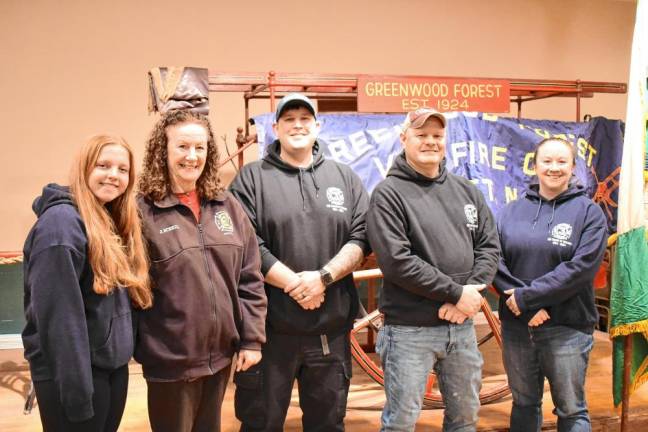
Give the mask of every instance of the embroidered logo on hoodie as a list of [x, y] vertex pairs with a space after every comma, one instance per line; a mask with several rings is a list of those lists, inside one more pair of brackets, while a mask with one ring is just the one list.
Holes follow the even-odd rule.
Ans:
[[215, 223], [218, 229], [226, 235], [229, 235], [233, 233], [234, 229], [231, 217], [226, 211], [220, 211], [215, 214]]
[[466, 218], [467, 222], [466, 226], [472, 231], [476, 230], [478, 227], [477, 222], [478, 224], [478, 213], [476, 207], [472, 204], [466, 204], [464, 207], [464, 211]]
[[341, 189], [334, 187], [329, 187], [326, 191], [326, 196], [329, 202], [326, 207], [338, 212], [344, 212], [348, 209], [344, 205], [344, 195]]
[[555, 226], [554, 226], [551, 232], [551, 236], [547, 240], [551, 242], [552, 244], [564, 247], [573, 245], [568, 241], [572, 235], [572, 226], [567, 223], [561, 223]]

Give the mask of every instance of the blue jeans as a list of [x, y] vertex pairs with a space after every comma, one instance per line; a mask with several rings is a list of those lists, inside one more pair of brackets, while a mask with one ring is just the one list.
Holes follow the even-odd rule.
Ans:
[[557, 428], [559, 432], [570, 432], [592, 431], [585, 397], [584, 386], [589, 357], [593, 344], [593, 336], [566, 326], [552, 325], [532, 328], [520, 323], [502, 320], [504, 363], [513, 397], [513, 405], [510, 418], [510, 431], [540, 431], [542, 423], [542, 404], [544, 377], [548, 379], [554, 408], [553, 413], [558, 416]]
[[429, 372], [433, 369], [437, 373], [438, 384], [446, 406], [443, 425], [443, 431], [475, 431], [478, 417], [479, 404], [479, 393], [481, 386], [481, 370], [483, 359], [478, 349], [472, 319], [460, 325], [450, 324], [431, 327], [419, 327], [395, 325], [386, 325], [380, 330], [376, 345], [376, 350], [380, 356], [384, 373], [386, 400], [381, 419], [382, 423], [381, 431], [413, 431], [421, 409]]

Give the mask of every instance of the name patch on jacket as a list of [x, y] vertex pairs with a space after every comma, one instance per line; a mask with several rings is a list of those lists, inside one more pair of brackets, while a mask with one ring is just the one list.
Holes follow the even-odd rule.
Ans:
[[551, 232], [551, 236], [547, 240], [553, 244], [563, 247], [567, 246], [571, 246], [573, 244], [569, 240], [572, 235], [572, 226], [567, 223], [561, 223], [555, 226], [554, 226]]
[[329, 202], [326, 207], [334, 211], [339, 212], [344, 212], [348, 209], [344, 205], [344, 195], [341, 189], [334, 187], [329, 187], [326, 191], [326, 196]]
[[464, 207], [464, 211], [467, 223], [466, 222], [466, 226], [472, 231], [476, 230], [478, 227], [478, 213], [476, 207], [472, 204], [466, 204]]
[[234, 229], [231, 217], [226, 211], [220, 211], [215, 214], [215, 223], [218, 229], [224, 234], [229, 235], [233, 233]]
[[170, 232], [170, 231], [179, 230], [179, 226], [177, 225], [173, 225], [160, 229], [159, 233], [162, 234], [164, 234]]

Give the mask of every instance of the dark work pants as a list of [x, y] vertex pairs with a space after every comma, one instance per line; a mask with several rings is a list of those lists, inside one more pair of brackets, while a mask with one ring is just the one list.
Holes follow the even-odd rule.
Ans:
[[96, 368], [92, 369], [94, 391], [93, 398], [94, 417], [82, 422], [70, 422], [66, 416], [60, 400], [58, 387], [54, 381], [50, 380], [34, 382], [34, 386], [38, 403], [41, 421], [44, 432], [113, 432], [117, 431], [124, 411], [128, 387], [128, 364], [112, 371]]
[[290, 402], [293, 383], [297, 378], [300, 404], [303, 413], [302, 426], [305, 432], [343, 431], [346, 406], [351, 374], [351, 359], [349, 337], [347, 333], [328, 337], [329, 354], [325, 355], [320, 336], [303, 336], [278, 334], [267, 331], [267, 341], [262, 350], [263, 357], [260, 363], [247, 371], [235, 374], [234, 380], [236, 384], [235, 403], [236, 416], [242, 422], [241, 431], [282, 431]]
[[148, 411], [151, 430], [155, 432], [215, 432], [220, 431], [221, 423], [221, 408], [230, 373], [231, 364], [212, 375], [189, 381], [157, 382], [147, 381], [148, 397]]

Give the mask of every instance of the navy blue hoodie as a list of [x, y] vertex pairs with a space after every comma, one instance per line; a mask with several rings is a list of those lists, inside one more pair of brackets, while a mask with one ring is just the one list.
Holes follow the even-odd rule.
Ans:
[[[544, 325], [565, 325], [591, 334], [598, 319], [594, 301], [593, 281], [604, 255], [608, 236], [606, 219], [601, 208], [588, 197], [583, 186], [573, 183], [567, 190], [552, 200], [547, 201], [539, 196], [537, 184], [531, 185], [523, 198], [508, 204], [499, 214], [498, 225], [502, 254], [494, 284], [500, 295], [500, 319], [526, 325], [539, 309], [545, 308], [551, 317]], [[516, 318], [504, 303], [507, 297], [503, 291], [515, 289], [515, 298], [522, 315]]]
[[[313, 164], [306, 168], [298, 168], [285, 163], [280, 156], [280, 142], [276, 141], [268, 148], [267, 155], [261, 160], [245, 165], [231, 184], [231, 191], [241, 203], [256, 230], [262, 262], [263, 275], [279, 260], [295, 272], [318, 270], [328, 263], [346, 243], [355, 244], [368, 253], [365, 216], [368, 206], [368, 196], [358, 176], [347, 166], [324, 158], [317, 141], [313, 148]], [[351, 273], [327, 287], [325, 301], [319, 309], [305, 310], [282, 290], [267, 284], [268, 309], [267, 324], [276, 333], [307, 335], [336, 334], [350, 329], [357, 314], [358, 304], [357, 293]]]
[[73, 202], [68, 188], [49, 183], [43, 190], [42, 195], [33, 202], [33, 210], [39, 218], [28, 235], [24, 247], [24, 306], [27, 323], [22, 333], [25, 358], [29, 361], [32, 381], [55, 380], [66, 416], [73, 422], [87, 420], [94, 415], [92, 400], [93, 393], [92, 366], [112, 370], [127, 364], [133, 352], [133, 332], [130, 301], [126, 289], [116, 289], [109, 295], [98, 295], [93, 290], [93, 274], [87, 255], [87, 240], [85, 226]]

